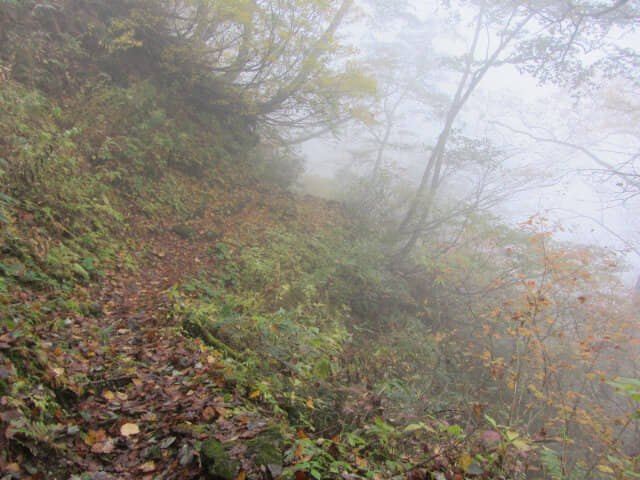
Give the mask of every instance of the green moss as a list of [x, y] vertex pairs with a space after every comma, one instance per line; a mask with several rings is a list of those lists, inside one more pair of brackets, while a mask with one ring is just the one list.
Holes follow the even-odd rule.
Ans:
[[196, 238], [198, 233], [194, 228], [185, 224], [174, 225], [170, 230], [181, 238], [186, 240], [190, 240]]
[[86, 282], [90, 282], [90, 276], [88, 272], [79, 264], [78, 263], [75, 263], [71, 264], [71, 269], [72, 273], [82, 280]]
[[281, 465], [285, 440], [280, 427], [277, 425], [273, 425], [256, 437], [247, 442], [247, 451], [249, 455], [253, 455], [255, 463], [259, 465]]
[[207, 478], [214, 480], [234, 480], [241, 465], [240, 462], [229, 457], [222, 443], [216, 439], [212, 438], [203, 443], [200, 453], [202, 462]]

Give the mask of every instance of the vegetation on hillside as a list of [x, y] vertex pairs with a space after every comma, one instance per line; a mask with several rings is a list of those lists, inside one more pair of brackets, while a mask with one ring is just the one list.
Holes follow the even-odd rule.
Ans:
[[147, 479], [441, 479], [486, 478], [611, 479], [640, 477], [638, 343], [634, 313], [615, 274], [622, 268], [613, 254], [600, 249], [554, 242], [549, 222], [537, 215], [516, 229], [475, 211], [430, 231], [399, 256], [408, 239], [388, 224], [401, 196], [386, 183], [379, 189], [357, 187], [343, 204], [287, 191], [301, 167], [291, 145], [302, 137], [336, 128], [349, 117], [367, 125], [365, 104], [374, 98], [375, 83], [357, 66], [338, 31], [353, 16], [352, 1], [0, 0], [0, 470], [4, 478]]

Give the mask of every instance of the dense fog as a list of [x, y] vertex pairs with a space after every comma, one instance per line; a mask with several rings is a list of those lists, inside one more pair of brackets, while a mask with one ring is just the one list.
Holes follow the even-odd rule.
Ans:
[[0, 0], [0, 479], [401, 480], [615, 480], [640, 478], [640, 0]]

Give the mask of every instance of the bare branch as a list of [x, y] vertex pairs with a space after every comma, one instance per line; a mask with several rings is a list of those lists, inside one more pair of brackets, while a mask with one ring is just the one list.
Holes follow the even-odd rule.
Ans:
[[526, 136], [536, 141], [546, 143], [551, 143], [571, 148], [581, 152], [586, 155], [599, 165], [618, 177], [625, 182], [640, 190], [640, 183], [632, 178], [632, 176], [625, 172], [619, 170], [616, 166], [605, 161], [586, 148], [576, 144], [569, 142], [547, 137], [540, 137], [528, 132], [516, 129], [500, 122], [494, 122], [495, 123], [515, 133]]

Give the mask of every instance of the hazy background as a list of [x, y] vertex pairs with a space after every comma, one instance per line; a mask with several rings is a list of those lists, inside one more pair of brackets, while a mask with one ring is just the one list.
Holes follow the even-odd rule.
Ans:
[[[540, 214], [563, 226], [564, 232], [556, 232], [556, 238], [583, 244], [595, 244], [617, 251], [631, 266], [623, 275], [626, 285], [633, 285], [640, 271], [640, 254], [636, 241], [640, 228], [637, 212], [640, 206], [637, 197], [625, 193], [617, 177], [600, 172], [601, 167], [583, 151], [534, 138], [556, 139], [579, 145], [612, 165], [635, 158], [640, 147], [638, 125], [615, 113], [617, 97], [634, 92], [622, 92], [626, 84], [603, 78], [597, 91], [588, 96], [556, 85], [545, 84], [509, 64], [491, 69], [465, 105], [453, 126], [471, 138], [487, 137], [507, 154], [504, 166], [511, 174], [534, 178], [534, 182], [510, 196], [508, 200], [493, 207], [491, 211], [513, 225], [523, 221], [535, 214]], [[400, 109], [393, 136], [411, 147], [385, 152], [385, 165], [414, 184], [421, 177], [429, 145], [439, 133], [440, 122], [427, 114], [425, 108], [409, 99]], [[362, 140], [348, 131], [305, 142], [300, 149], [306, 161], [305, 175], [330, 179], [346, 170], [368, 168], [358, 164], [356, 152], [363, 146]], [[447, 28], [446, 9], [438, 8], [435, 2], [414, 2], [414, 14], [432, 25], [431, 35], [426, 34], [429, 45], [421, 43], [423, 58], [461, 55], [470, 43], [471, 28], [454, 31]], [[347, 35], [364, 53], [379, 45], [412, 41], [406, 28], [374, 30], [358, 24], [352, 26]], [[433, 67], [440, 77], [434, 81], [443, 94], [452, 95], [457, 83], [457, 72], [445, 74]], [[640, 49], [640, 35], [618, 35], [613, 34], [620, 46]], [[598, 60], [597, 53], [582, 59], [587, 63]], [[412, 52], [419, 59], [421, 53]]]

